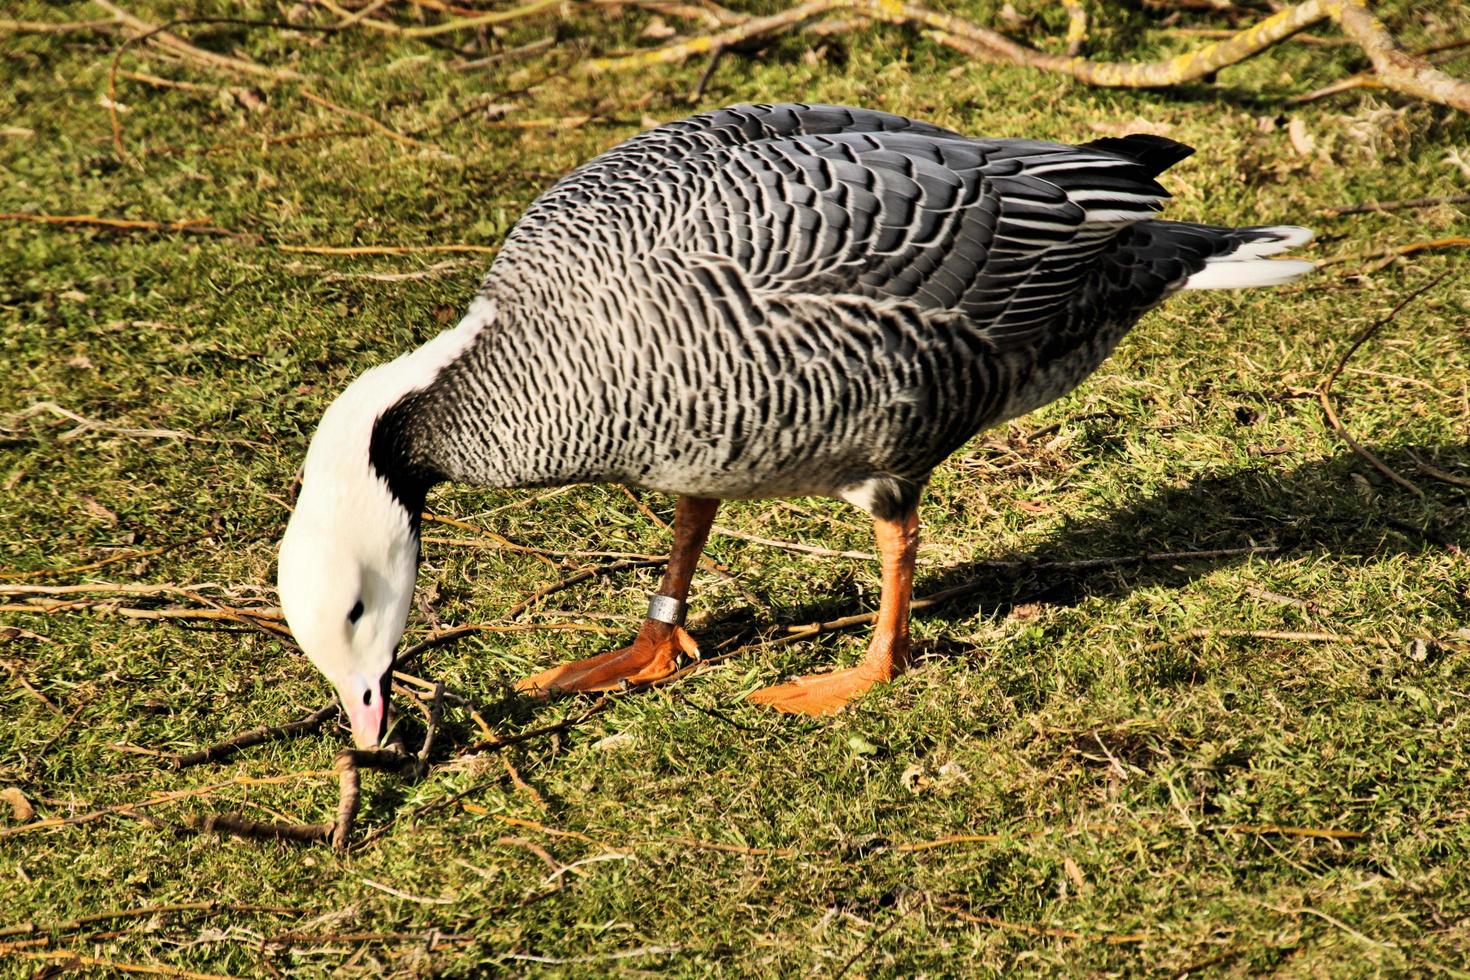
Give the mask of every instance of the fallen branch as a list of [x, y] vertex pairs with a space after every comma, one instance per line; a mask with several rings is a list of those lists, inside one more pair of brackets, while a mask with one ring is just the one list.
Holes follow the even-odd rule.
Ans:
[[334, 823], [312, 824], [292, 824], [256, 821], [234, 812], [208, 814], [202, 817], [190, 818], [187, 823], [190, 828], [206, 834], [228, 835], [263, 840], [284, 840], [305, 843], [321, 842], [330, 838], [335, 827]]
[[60, 719], [65, 716], [59, 707], [29, 681], [18, 666], [6, 660], [0, 660], [0, 664], [6, 668], [19, 685], [39, 701], [54, 715]]
[[[1192, 628], [1179, 635], [1195, 638], [1212, 638], [1216, 637], [1237, 638], [1245, 638], [1299, 642], [1341, 643], [1345, 644], [1366, 643], [1379, 646], [1392, 647], [1390, 642], [1382, 639], [1360, 637], [1342, 634], [1317, 631], [1289, 631], [1221, 628]], [[1160, 647], [1167, 646], [1170, 641], [1166, 641]]]
[[1455, 475], [1428, 463], [1423, 460], [1416, 454], [1411, 451], [1405, 450], [1414, 462], [1418, 470], [1433, 479], [1462, 488], [1470, 488], [1470, 478]]
[[687, 838], [673, 838], [659, 843], [696, 849], [751, 856], [797, 857], [799, 852], [786, 848], [754, 847]]
[[892, 850], [903, 853], [919, 852], [937, 848], [969, 843], [991, 843], [1003, 841], [1004, 837], [998, 834], [955, 834], [931, 840], [895, 845]]
[[1470, 113], [1470, 84], [1439, 71], [1400, 48], [1379, 20], [1372, 15], [1365, 0], [1341, 0], [1333, 13], [1343, 31], [1362, 48], [1385, 86], [1399, 92], [1455, 108]]
[[[744, 20], [718, 31], [623, 56], [595, 59], [586, 66], [592, 71], [632, 70], [673, 62], [789, 31], [812, 19], [848, 12], [868, 20], [907, 25], [924, 30], [932, 39], [981, 61], [1012, 64], [1070, 76], [1086, 84], [1107, 87], [1166, 87], [1206, 79], [1222, 69], [1241, 62], [1318, 23], [1332, 19], [1370, 57], [1382, 85], [1409, 95], [1470, 112], [1470, 84], [1446, 75], [1400, 48], [1379, 22], [1368, 12], [1365, 0], [1309, 0], [1284, 8], [1256, 24], [1190, 53], [1153, 63], [1099, 62], [1073, 56], [1052, 54], [1020, 44], [1000, 33], [961, 18], [900, 0], [810, 0], [776, 14]], [[1069, 48], [1078, 47], [1086, 29], [1084, 13], [1080, 18], [1074, 7], [1068, 38]]]
[[50, 600], [37, 598], [25, 602], [0, 604], [0, 612], [52, 615], [64, 611], [89, 611], [133, 620], [164, 621], [193, 620], [234, 622], [260, 631], [277, 639], [292, 640], [291, 632], [278, 622], [280, 614], [270, 615], [274, 610], [255, 611], [230, 607], [203, 609], [186, 607], [144, 608], [117, 605], [115, 600], [103, 598], [87, 598], [72, 600]]
[[1319, 267], [1359, 259], [1375, 259], [1358, 269], [1352, 274], [1363, 275], [1378, 271], [1390, 265], [1399, 258], [1425, 251], [1462, 247], [1470, 247], [1470, 237], [1461, 237], [1457, 236], [1409, 244], [1373, 252], [1366, 256], [1337, 256], [1317, 262]]
[[[410, 38], [427, 38], [462, 30], [493, 26], [547, 11], [561, 4], [565, 0], [533, 0], [533, 2], [508, 10], [474, 15], [442, 22], [438, 24], [413, 27], [404, 27], [394, 23], [372, 18], [367, 18], [355, 21], [365, 27], [387, 34]], [[349, 12], [331, 0], [317, 0], [325, 7], [340, 16], [353, 17]], [[345, 22], [340, 26], [349, 26]]]
[[1423, 490], [1399, 474], [1368, 449], [1360, 444], [1348, 431], [1333, 406], [1331, 394], [1334, 383], [1355, 353], [1384, 326], [1392, 321], [1404, 308], [1445, 279], [1451, 272], [1446, 271], [1406, 296], [1385, 315], [1360, 332], [1353, 340], [1318, 386], [1317, 396], [1329, 425], [1350, 447], [1359, 456], [1394, 483], [1421, 498], [1425, 497]]
[[1252, 56], [1310, 26], [1332, 16], [1332, 0], [1312, 0], [1289, 7], [1255, 25], [1193, 53], [1158, 62], [1138, 63], [1097, 62], [1075, 57], [1051, 54], [1022, 45], [1001, 34], [959, 17], [930, 10], [922, 5], [894, 0], [812, 0], [777, 14], [753, 19], [723, 31], [618, 58], [597, 59], [589, 66], [596, 71], [631, 69], [679, 60], [721, 47], [783, 32], [815, 17], [850, 11], [868, 19], [923, 28], [936, 40], [980, 60], [1015, 64], [1068, 75], [1088, 84], [1109, 87], [1166, 87], [1200, 79]]

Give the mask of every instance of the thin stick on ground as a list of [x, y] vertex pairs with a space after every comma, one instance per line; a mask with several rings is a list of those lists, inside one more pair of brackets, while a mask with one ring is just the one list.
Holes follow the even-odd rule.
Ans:
[[432, 145], [403, 134], [365, 113], [342, 106], [303, 88], [300, 93], [306, 100], [340, 114], [362, 121], [375, 131], [403, 145], [421, 149], [436, 149]]
[[0, 604], [0, 612], [48, 614], [64, 611], [89, 610], [136, 620], [206, 620], [236, 622], [261, 630], [278, 639], [290, 639], [290, 633], [283, 627], [250, 611], [230, 608], [220, 609], [197, 609], [184, 607], [142, 608], [115, 605], [115, 600], [107, 599], [52, 600], [35, 599], [20, 603]]
[[122, 552], [90, 563], [57, 569], [41, 569], [15, 573], [0, 572], [0, 581], [8, 580], [13, 581], [25, 580], [34, 578], [57, 577], [92, 571], [120, 562], [137, 560], [158, 555], [182, 546], [198, 539], [197, 537], [189, 541], [177, 542], [150, 549]]
[[287, 253], [350, 256], [418, 254], [459, 254], [463, 253], [494, 254], [500, 250], [498, 246], [457, 244], [444, 244], [408, 246], [333, 246], [277, 245], [277, 250]]
[[348, 849], [360, 803], [360, 769], [371, 768], [387, 772], [402, 772], [413, 760], [400, 750], [392, 748], [375, 749], [345, 749], [338, 752], [333, 765], [339, 776], [339, 802], [336, 820], [331, 833], [332, 847], [340, 852]]
[[241, 21], [237, 18], [180, 18], [161, 25], [154, 25], [131, 14], [107, 0], [91, 0], [109, 13], [122, 25], [140, 33], [128, 42], [148, 40], [198, 64], [225, 71], [278, 81], [301, 79], [302, 75], [290, 69], [273, 68], [240, 58], [222, 55], [199, 48], [169, 32], [168, 28], [193, 23], [207, 24], [214, 23], [241, 24], [313, 31], [328, 31], [333, 28], [314, 25], [297, 25], [273, 21]]
[[[1169, 563], [1268, 554], [1279, 550], [1273, 546], [1248, 546], [1248, 547], [1177, 552], [1163, 552], [1111, 557], [1043, 562], [998, 560], [973, 563], [970, 567], [1010, 571], [1082, 571], [1139, 564]], [[662, 686], [705, 671], [721, 663], [755, 650], [774, 648], [809, 639], [825, 633], [869, 625], [876, 622], [877, 611], [794, 627], [787, 634], [759, 639], [726, 652], [706, 657], [661, 679], [642, 686], [651, 687]], [[909, 607], [913, 613], [928, 609], [977, 593], [994, 584], [992, 579], [975, 579], [914, 600]]]
[[944, 909], [963, 921], [1031, 935], [1085, 941], [1100, 942], [1111, 945], [1121, 945], [1145, 942], [1153, 937], [1147, 933], [1109, 934], [1089, 934], [1062, 928], [1039, 926], [1023, 923], [1016, 923], [990, 916], [974, 914], [956, 907], [945, 905]]
[[107, 817], [187, 799], [205, 796], [233, 786], [279, 785], [300, 780], [336, 775], [333, 770], [310, 770], [276, 776], [264, 777], [239, 776], [229, 780], [200, 787], [156, 794], [141, 801], [118, 804], [67, 817], [52, 817], [13, 827], [0, 827], [0, 839], [44, 830], [92, 823]]
[[166, 766], [175, 771], [197, 765], [222, 761], [249, 747], [280, 739], [314, 733], [341, 713], [339, 704], [335, 698], [326, 705], [298, 719], [278, 725], [256, 728], [226, 740], [192, 752], [166, 756]]
[[106, 31], [114, 29], [119, 26], [119, 21], [112, 19], [68, 22], [32, 21], [5, 19], [0, 19], [0, 32], [21, 34], [30, 33], [46, 34], [88, 31]]
[[1326, 828], [1301, 827], [1272, 824], [1260, 825], [1227, 825], [1211, 829], [1224, 832], [1264, 836], [1283, 836], [1337, 840], [1364, 840], [1369, 836], [1366, 832]]
[[437, 734], [442, 723], [445, 692], [445, 686], [442, 681], [435, 684], [432, 704], [427, 724], [425, 738], [416, 759], [416, 778], [423, 779], [427, 774], [430, 763], [430, 757]]
[[1361, 331], [1353, 340], [1318, 386], [1317, 395], [1329, 425], [1350, 447], [1359, 456], [1394, 483], [1421, 498], [1425, 497], [1424, 491], [1391, 468], [1377, 456], [1357, 441], [1346, 428], [1335, 409], [1331, 397], [1333, 385], [1356, 352], [1384, 326], [1393, 321], [1404, 308], [1444, 280], [1451, 272], [1446, 271], [1407, 295], [1384, 316]]
[[542, 794], [526, 781], [514, 763], [509, 752], [501, 752], [500, 756], [508, 777], [516, 790], [524, 794], [539, 808], [544, 810], [548, 804]]
[[100, 922], [181, 912], [198, 911], [207, 912], [214, 911], [263, 912], [285, 914], [300, 911], [294, 908], [281, 906], [238, 904], [208, 901], [151, 905], [93, 913], [41, 926], [33, 922], [27, 922], [20, 925], [0, 928], [0, 937], [31, 934], [38, 932], [59, 933], [75, 931]]
[[1344, 205], [1322, 209], [1317, 213], [1324, 217], [1337, 217], [1358, 214], [1386, 212], [1408, 209], [1421, 209], [1447, 204], [1470, 203], [1470, 194], [1457, 194], [1444, 196], [1368, 202], [1360, 204]]
[[513, 735], [499, 736], [476, 743], [461, 751], [460, 755], [465, 756], [500, 750], [509, 746], [517, 745], [543, 736], [561, 733], [583, 723], [609, 706], [611, 701], [607, 695], [603, 695], [579, 715], [566, 717], [557, 722], [524, 731]]
[[1457, 487], [1470, 488], [1470, 478], [1455, 475], [1426, 462], [1412, 451], [1406, 449], [1406, 452], [1414, 462], [1417, 469], [1424, 474], [1434, 479]]
[[66, 950], [47, 950], [43, 951], [0, 949], [0, 955], [9, 955], [33, 960], [56, 962], [64, 969], [73, 966], [92, 966], [119, 973], [144, 974], [180, 978], [184, 980], [237, 980], [229, 975], [202, 973], [166, 965], [137, 964], [105, 959]]
[[281, 840], [302, 843], [316, 843], [331, 839], [336, 823], [302, 824], [257, 821], [233, 812], [222, 812], [189, 819], [186, 825], [200, 833], [223, 835], [262, 840]]
[[9, 213], [0, 213], [0, 220], [46, 224], [84, 226], [131, 231], [164, 231], [173, 233], [194, 234], [240, 238], [241, 234], [207, 224], [207, 219], [185, 219], [169, 222], [110, 218], [102, 216], [82, 214], [64, 215]]
[[515, 620], [534, 604], [547, 596], [594, 578], [610, 575], [637, 568], [654, 567], [667, 564], [668, 558], [625, 560], [599, 565], [585, 567], [564, 578], [533, 593], [511, 607], [503, 616], [508, 620]]
[[0, 660], [0, 664], [6, 668], [19, 685], [45, 706], [56, 717], [65, 717], [61, 709], [27, 679], [25, 675], [17, 665], [7, 660]]
[[767, 538], [744, 532], [737, 531], [715, 523], [711, 528], [712, 532], [736, 539], [791, 552], [822, 557], [842, 558], [867, 561], [878, 561], [878, 555], [869, 552], [836, 550], [793, 542]]
[[1380, 270], [1400, 258], [1426, 251], [1450, 248], [1470, 247], [1470, 238], [1456, 236], [1407, 244], [1379, 250], [1364, 255], [1348, 254], [1338, 255], [1316, 261], [1316, 267], [1321, 268], [1355, 261], [1376, 260], [1367, 263], [1350, 274], [1361, 275]]

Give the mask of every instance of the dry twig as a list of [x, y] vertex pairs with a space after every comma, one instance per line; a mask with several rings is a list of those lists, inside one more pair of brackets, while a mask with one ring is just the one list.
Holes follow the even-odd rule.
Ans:
[[59, 22], [0, 19], [0, 32], [21, 34], [30, 33], [53, 34], [87, 31], [106, 31], [116, 28], [119, 23], [116, 19], [111, 19], [84, 21], [63, 21]]
[[1421, 498], [1425, 496], [1423, 490], [1399, 474], [1354, 438], [1342, 422], [1332, 403], [1331, 393], [1334, 383], [1355, 353], [1384, 326], [1392, 321], [1404, 308], [1445, 279], [1450, 273], [1446, 271], [1406, 296], [1387, 314], [1364, 329], [1356, 336], [1317, 388], [1317, 395], [1328, 423], [1350, 447], [1357, 454], [1394, 483]]
[[0, 954], [56, 963], [64, 970], [87, 966], [96, 967], [116, 973], [144, 974], [180, 978], [184, 980], [236, 980], [228, 975], [201, 973], [167, 965], [137, 964], [99, 958], [66, 950], [50, 950], [40, 951], [9, 949], [0, 949]]
[[62, 225], [86, 226], [129, 231], [165, 231], [174, 233], [195, 234], [236, 238], [244, 237], [237, 233], [207, 224], [207, 219], [180, 220], [171, 222], [109, 218], [95, 215], [61, 215], [10, 213], [0, 213], [0, 220]]
[[334, 699], [326, 705], [296, 720], [279, 725], [256, 728], [221, 742], [187, 753], [164, 756], [168, 767], [177, 770], [201, 764], [217, 762], [229, 758], [241, 750], [270, 741], [300, 735], [314, 733], [340, 713], [339, 703]]
[[0, 827], [0, 838], [19, 835], [41, 830], [91, 823], [107, 817], [190, 798], [206, 796], [232, 786], [276, 785], [306, 779], [335, 775], [334, 771], [311, 770], [270, 777], [239, 776], [226, 781], [201, 787], [156, 794], [142, 801], [115, 805], [68, 817], [53, 817], [13, 827]]
[[1470, 202], [1470, 193], [1435, 197], [1430, 197], [1385, 201], [1377, 201], [1326, 208], [1318, 212], [1322, 217], [1336, 217], [1355, 214], [1387, 212], [1396, 210], [1428, 208], [1444, 204], [1456, 204]]
[[667, 564], [668, 558], [613, 561], [605, 564], [585, 567], [558, 581], [536, 591], [507, 610], [503, 617], [508, 620], [513, 620], [520, 616], [532, 605], [545, 597], [593, 578], [610, 575], [631, 569], [657, 566]]
[[499, 247], [468, 244], [436, 244], [434, 245], [402, 246], [318, 246], [276, 245], [277, 249], [282, 252], [304, 254], [361, 256], [366, 255], [433, 254], [447, 253], [451, 254], [468, 253], [494, 254], [499, 251]]

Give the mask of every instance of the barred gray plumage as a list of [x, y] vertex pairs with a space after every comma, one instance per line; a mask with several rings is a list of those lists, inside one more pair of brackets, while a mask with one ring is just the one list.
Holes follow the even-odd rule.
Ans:
[[517, 688], [532, 693], [602, 690], [666, 678], [697, 646], [680, 624], [693, 571], [721, 499], [820, 494], [847, 500], [873, 513], [883, 568], [882, 597], [867, 657], [859, 667], [804, 678], [749, 695], [782, 711], [832, 712], [904, 668], [909, 651], [908, 610], [918, 536], [917, 500], [934, 467], [981, 429], [1027, 412], [1067, 392], [1096, 368], [1143, 313], [1179, 289], [1269, 285], [1294, 280], [1312, 265], [1265, 258], [1311, 237], [1291, 226], [1228, 228], [1154, 220], [1168, 194], [1153, 178], [1193, 151], [1168, 139], [1137, 135], [1070, 146], [1027, 140], [973, 138], [897, 115], [832, 106], [748, 105], [710, 112], [643, 133], [577, 169], [536, 200], [510, 234], [462, 323], [418, 350], [360, 376], [327, 410], [308, 453], [301, 493], [281, 546], [279, 579], [283, 610], [303, 649], [335, 683], [362, 746], [381, 738], [393, 661], [412, 597], [418, 558], [418, 524], [428, 488], [442, 479], [503, 487], [613, 481], [677, 494], [675, 541], [659, 592], [633, 645], [524, 678]]
[[[932, 469], [973, 434], [1065, 394], [1095, 368], [1139, 317], [1215, 259], [1250, 245], [1292, 244], [1302, 239], [1292, 228], [1229, 229], [1150, 220], [1167, 194], [1153, 176], [1191, 151], [1159, 137], [1136, 136], [1073, 147], [1027, 140], [975, 139], [896, 115], [834, 106], [750, 105], [710, 112], [638, 135], [573, 172], [534, 203], [511, 233], [482, 287], [496, 321], [430, 385], [385, 415], [382, 468], [409, 490], [441, 478], [502, 487], [608, 481], [721, 499], [822, 493], [858, 500], [883, 517], [910, 507]], [[1303, 271], [1295, 264], [1272, 262], [1278, 273]]]

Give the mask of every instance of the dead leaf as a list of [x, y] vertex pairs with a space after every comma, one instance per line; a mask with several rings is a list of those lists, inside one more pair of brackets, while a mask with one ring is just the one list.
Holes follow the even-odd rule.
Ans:
[[268, 107], [267, 103], [251, 89], [245, 88], [236, 88], [233, 93], [237, 101], [252, 112], [261, 113], [265, 112]]
[[1081, 869], [1070, 855], [1065, 855], [1063, 861], [1064, 872], [1074, 885], [1079, 895], [1087, 892], [1090, 887]]
[[34, 817], [34, 808], [19, 788], [11, 786], [0, 791], [0, 799], [10, 806], [13, 820], [17, 823], [29, 823]]
[[1015, 505], [1018, 509], [1026, 512], [1035, 514], [1046, 513], [1051, 509], [1049, 505], [1041, 502], [1031, 501], [1017, 501]]
[[671, 27], [659, 16], [654, 16], [640, 33], [640, 37], [655, 40], [662, 40], [671, 37], [677, 32]]
[[1293, 147], [1300, 156], [1307, 157], [1312, 156], [1315, 146], [1314, 140], [1308, 132], [1304, 120], [1300, 117], [1293, 117], [1288, 124], [1288, 136]]
[[120, 524], [120, 519], [117, 514], [88, 495], [82, 495], [81, 500], [83, 508], [88, 514], [113, 526]]
[[1012, 607], [1008, 615], [1009, 620], [1025, 621], [1037, 618], [1043, 611], [1042, 604], [1034, 602], [1020, 603]]
[[1091, 130], [1105, 135], [1122, 136], [1139, 133], [1166, 136], [1175, 128], [1170, 124], [1148, 120], [1138, 116], [1130, 121], [1104, 122], [1095, 122], [1088, 125]]
[[927, 775], [922, 764], [914, 763], [905, 768], [900, 777], [901, 784], [911, 793], [917, 795], [929, 786], [931, 781]]

